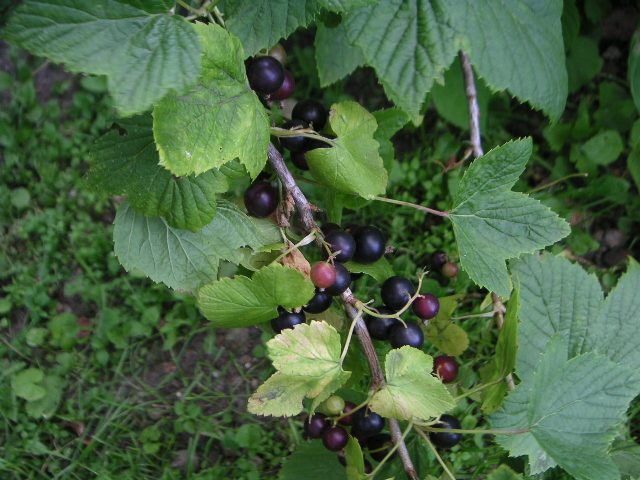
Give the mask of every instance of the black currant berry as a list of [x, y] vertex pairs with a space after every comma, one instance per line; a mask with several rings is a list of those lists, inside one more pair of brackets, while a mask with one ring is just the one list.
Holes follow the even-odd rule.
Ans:
[[436, 270], [441, 269], [443, 265], [447, 262], [447, 255], [445, 252], [441, 251], [435, 251], [431, 256], [431, 265], [434, 270]]
[[445, 277], [452, 278], [456, 277], [459, 271], [459, 268], [457, 264], [452, 262], [446, 262], [442, 267], [442, 273]]
[[292, 110], [292, 118], [303, 120], [313, 126], [314, 130], [319, 131], [324, 127], [327, 119], [327, 114], [326, 110], [322, 104], [314, 100], [304, 100], [297, 103]]
[[247, 188], [244, 195], [244, 200], [245, 206], [249, 214], [255, 217], [262, 218], [267, 217], [273, 213], [276, 209], [278, 204], [278, 191], [269, 182], [263, 181], [256, 181]]
[[453, 357], [447, 356], [442, 355], [435, 358], [434, 361], [434, 365], [433, 369], [437, 376], [440, 377], [443, 383], [449, 383], [453, 382], [456, 378], [458, 373], [459, 368], [457, 363]]
[[[304, 149], [306, 140], [304, 136], [298, 136], [286, 137], [282, 136], [284, 137], [280, 137], [280, 141], [281, 145], [287, 149], [292, 152], [298, 152]], [[294, 119], [289, 121], [282, 125], [282, 128], [287, 129], [291, 129], [308, 128], [308, 123], [298, 119]]]
[[419, 325], [411, 322], [406, 322], [406, 328], [402, 323], [398, 322], [398, 324], [392, 327], [389, 336], [389, 341], [393, 348], [399, 348], [405, 346], [410, 346], [416, 348], [421, 348], [424, 342], [424, 335], [422, 330]]
[[[462, 434], [453, 432], [430, 432], [429, 436], [434, 445], [443, 448], [450, 448], [459, 443], [462, 438]], [[432, 426], [436, 428], [460, 429], [461, 425], [457, 418], [447, 414], [440, 416], [440, 421]]]
[[373, 227], [366, 227], [358, 229], [354, 236], [356, 244], [356, 249], [354, 257], [354, 260], [366, 264], [373, 263], [380, 259], [384, 255], [386, 246], [386, 240], [381, 231]]
[[[387, 340], [391, 329], [395, 324], [399, 323], [396, 318], [367, 316], [365, 320], [370, 336], [377, 340]], [[379, 314], [389, 314], [394, 313], [390, 309], [383, 307], [377, 309]]]
[[334, 231], [338, 231], [342, 229], [340, 227], [338, 224], [334, 223], [325, 223], [321, 228], [322, 232], [325, 236]]
[[261, 56], [253, 60], [249, 65], [247, 71], [247, 75], [251, 88], [256, 91], [263, 94], [271, 94], [277, 91], [281, 86], [285, 77], [283, 66], [276, 58], [269, 56]]
[[426, 320], [434, 318], [438, 313], [440, 306], [438, 298], [433, 295], [429, 294], [425, 294], [417, 297], [412, 304], [412, 308], [415, 314], [422, 319]]
[[393, 446], [393, 442], [391, 436], [385, 433], [381, 433], [372, 436], [366, 440], [365, 444], [370, 454], [373, 459], [379, 462], [386, 456]]
[[[346, 426], [352, 425], [353, 421], [353, 413], [352, 415], [348, 415], [338, 420], [338, 424], [339, 423]], [[352, 411], [357, 406], [352, 402], [346, 401], [343, 410], [342, 414], [346, 414]]]
[[305, 421], [304, 426], [304, 434], [306, 438], [317, 439], [322, 437], [322, 435], [329, 426], [330, 424], [325, 415], [317, 413]]
[[304, 312], [287, 312], [285, 311], [275, 318], [271, 320], [271, 326], [275, 333], [280, 333], [286, 329], [293, 328], [297, 325], [305, 323], [306, 318]]
[[313, 284], [318, 288], [327, 288], [332, 286], [336, 281], [337, 272], [335, 267], [329, 263], [325, 262], [317, 262], [311, 267], [310, 274], [310, 278]]
[[415, 288], [409, 279], [399, 276], [394, 276], [387, 279], [383, 284], [381, 288], [381, 293], [382, 299], [386, 306], [393, 310], [398, 310], [405, 306], [408, 303], [415, 292]]
[[353, 420], [351, 432], [353, 436], [357, 437], [360, 439], [365, 439], [380, 432], [384, 427], [384, 419], [379, 415], [366, 409], [361, 409], [353, 414]]
[[341, 252], [334, 258], [339, 262], [347, 262], [353, 258], [355, 251], [355, 241], [352, 235], [342, 230], [334, 230], [326, 234], [325, 240], [330, 246], [331, 253]]
[[351, 275], [349, 271], [341, 264], [336, 262], [334, 266], [336, 273], [336, 278], [334, 284], [324, 290], [328, 293], [333, 296], [337, 296], [343, 293], [350, 286], [351, 282]]
[[348, 434], [343, 428], [338, 426], [333, 426], [335, 427], [330, 427], [323, 432], [322, 439], [323, 443], [326, 448], [331, 451], [338, 451], [343, 449], [346, 445], [348, 441]]
[[285, 75], [282, 84], [278, 90], [272, 94], [270, 98], [277, 100], [283, 100], [290, 97], [293, 93], [295, 88], [295, 83], [292, 73], [285, 69]]
[[305, 171], [309, 170], [309, 167], [306, 159], [305, 156], [306, 151], [301, 151], [297, 152], [292, 152], [291, 155], [291, 159], [293, 164], [300, 169]]
[[325, 291], [316, 290], [315, 294], [307, 304], [303, 308], [304, 311], [315, 314], [324, 312], [329, 308], [332, 302], [332, 296]]

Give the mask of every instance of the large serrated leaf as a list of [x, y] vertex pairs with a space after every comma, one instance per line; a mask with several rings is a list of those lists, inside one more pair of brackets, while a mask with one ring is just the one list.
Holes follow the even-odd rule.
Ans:
[[219, 262], [221, 258], [238, 264], [243, 258], [240, 248], [246, 246], [256, 250], [279, 240], [276, 227], [269, 228], [260, 221], [250, 218], [231, 203], [222, 200], [218, 205], [217, 216], [197, 233], [170, 227], [162, 217], [148, 217], [139, 213], [126, 202], [120, 205], [116, 213], [114, 232], [115, 254], [126, 270], [139, 270], [156, 282], [161, 282], [170, 287], [178, 290], [191, 291], [206, 283], [216, 280]]
[[171, 14], [172, 2], [157, 0], [138, 1], [112, 0], [90, 1], [64, 0], [27, 0], [16, 10], [5, 31], [8, 38], [35, 54], [45, 56], [56, 62], [64, 63], [69, 70], [107, 76], [109, 90], [114, 98], [116, 107], [122, 114], [127, 115], [145, 111], [171, 91], [182, 91], [194, 83], [200, 70], [200, 45], [192, 25], [180, 16]]
[[243, 276], [237, 276], [233, 278], [225, 278], [201, 288], [198, 294], [198, 303], [204, 315], [217, 327], [245, 327], [268, 321], [277, 316], [277, 309], [280, 305], [285, 308], [297, 308], [307, 303], [312, 297], [314, 293], [314, 286], [298, 271], [275, 263], [259, 270], [250, 278]]
[[386, 385], [373, 396], [369, 406], [371, 410], [385, 417], [406, 420], [414, 418], [428, 420], [441, 414], [454, 407], [455, 403], [445, 386], [438, 379], [432, 375], [433, 363], [432, 357], [413, 347], [406, 346], [392, 350], [387, 354], [385, 361], [385, 369]]
[[246, 55], [250, 56], [262, 49], [268, 49], [281, 39], [286, 37], [300, 27], [306, 26], [314, 19], [320, 8], [317, 0], [225, 0], [222, 5], [225, 15], [227, 28], [242, 41]]
[[384, 168], [382, 160], [378, 153], [378, 142], [372, 138], [377, 128], [376, 119], [356, 102], [348, 101], [333, 105], [330, 112], [329, 121], [332, 130], [338, 137], [331, 148], [320, 148], [309, 151], [306, 155], [310, 170], [315, 177], [324, 184], [336, 190], [348, 193], [355, 193], [365, 198], [370, 199], [385, 192], [387, 181], [387, 173]]
[[141, 116], [118, 121], [118, 131], [113, 130], [102, 137], [91, 149], [88, 182], [96, 190], [108, 195], [126, 195], [131, 205], [146, 216], [162, 216], [172, 227], [196, 231], [211, 221], [216, 211], [216, 194], [224, 192], [228, 189], [228, 178], [218, 170], [212, 170], [198, 176], [174, 178], [169, 171], [159, 165], [159, 157], [154, 143], [151, 116]]
[[558, 333], [568, 340], [569, 358], [581, 353], [588, 324], [594, 321], [597, 316], [603, 300], [602, 291], [595, 275], [589, 275], [579, 266], [562, 257], [556, 257], [546, 254], [541, 256], [529, 255], [511, 263], [512, 273], [521, 293], [519, 348], [516, 370], [522, 381], [532, 375], [540, 355], [544, 351], [549, 340]]
[[377, 4], [352, 11], [344, 20], [350, 40], [361, 49], [368, 64], [374, 68], [388, 96], [398, 106], [413, 116], [417, 116], [431, 86], [453, 60], [457, 50], [453, 29], [449, 26], [444, 11], [447, 1], [435, 0], [386, 0]]
[[467, 170], [460, 182], [454, 201], [454, 208], [448, 215], [452, 221], [460, 255], [461, 266], [476, 283], [504, 297], [509, 296], [510, 286], [505, 260], [543, 248], [554, 243], [570, 233], [569, 225], [556, 214], [536, 200], [522, 193], [512, 192], [511, 188], [523, 170], [531, 153], [531, 138], [509, 142], [476, 159]]
[[182, 95], [170, 94], [153, 109], [154, 134], [160, 156], [160, 163], [177, 175], [198, 174], [214, 168], [220, 167], [236, 158], [244, 165], [251, 176], [255, 178], [266, 163], [270, 132], [268, 116], [258, 98], [248, 85], [244, 66], [242, 46], [238, 39], [219, 26], [212, 24], [195, 24], [202, 48], [202, 73], [198, 84]]
[[[330, 28], [321, 23], [317, 27], [315, 39], [315, 55], [319, 78], [321, 87], [325, 87], [343, 78], [365, 63], [364, 57], [359, 47], [350, 44], [344, 22], [341, 22], [338, 26]], [[341, 51], [339, 55], [335, 55], [337, 51]]]
[[469, 54], [472, 64], [486, 83], [495, 90], [507, 89], [520, 100], [527, 101], [534, 107], [545, 111], [553, 120], [557, 120], [563, 112], [567, 96], [568, 86], [561, 21], [563, 2], [559, 0], [542, 1], [538, 0], [459, 0], [444, 2], [447, 23], [456, 30], [460, 47]]
[[340, 337], [337, 331], [326, 322], [313, 321], [309, 324], [301, 324], [292, 329], [286, 329], [267, 343], [269, 355], [278, 371], [259, 387], [257, 391], [249, 398], [248, 407], [249, 412], [261, 415], [287, 416], [299, 414], [303, 410], [302, 400], [306, 397], [313, 399], [311, 406], [312, 412], [327, 398], [347, 381], [351, 373], [343, 370], [340, 358], [341, 350]]
[[347, 480], [345, 468], [336, 460], [336, 454], [326, 449], [320, 440], [315, 440], [300, 443], [291, 455], [284, 460], [279, 480]]

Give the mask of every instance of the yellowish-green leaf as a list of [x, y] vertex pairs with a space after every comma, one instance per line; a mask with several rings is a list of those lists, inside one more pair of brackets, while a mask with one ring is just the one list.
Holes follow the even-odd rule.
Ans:
[[465, 330], [456, 324], [448, 322], [444, 325], [431, 321], [425, 329], [425, 335], [428, 340], [441, 351], [448, 355], [459, 356], [468, 348], [469, 340]]

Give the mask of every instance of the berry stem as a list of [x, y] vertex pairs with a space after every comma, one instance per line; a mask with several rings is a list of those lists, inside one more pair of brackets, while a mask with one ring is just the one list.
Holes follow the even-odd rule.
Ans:
[[373, 391], [369, 393], [369, 395], [366, 400], [359, 404], [355, 407], [349, 411], [338, 416], [332, 419], [334, 424], [338, 422], [342, 419], [351, 415], [357, 411], [360, 410], [368, 405], [375, 392]]
[[500, 377], [499, 379], [486, 383], [471, 389], [455, 397], [454, 400], [456, 403], [460, 400], [476, 393], [484, 389], [489, 387], [500, 383], [506, 379]]
[[[374, 478], [375, 476], [388, 460], [398, 449], [399, 443], [396, 443], [383, 458], [372, 472], [369, 474], [369, 478]], [[403, 441], [413, 428], [413, 423], [410, 421], [407, 427], [404, 432], [402, 432], [400, 437], [402, 441]]]
[[445, 211], [441, 211], [420, 205], [409, 202], [398, 200], [380, 196], [377, 196], [372, 199], [374, 200], [397, 205], [404, 206], [416, 209], [424, 212], [442, 217], [448, 217], [449, 213]]
[[342, 365], [347, 354], [348, 350], [352, 337], [354, 329], [357, 323], [362, 317], [362, 310], [358, 309], [355, 317], [352, 321], [346, 338], [344, 347], [340, 357], [340, 365]]
[[[283, 186], [293, 199], [306, 230], [318, 233], [318, 240], [323, 238], [321, 230], [313, 218], [313, 208], [295, 181], [287, 167], [282, 156], [272, 143], [268, 146], [268, 161], [278, 176]], [[381, 366], [364, 320], [359, 317], [359, 311], [353, 306], [362, 302], [355, 298], [348, 287], [341, 295], [347, 315], [355, 323], [355, 330], [368, 362], [371, 371], [372, 379], [371, 389], [374, 390], [384, 385], [385, 381]], [[400, 430], [398, 421], [394, 419], [389, 419], [392, 436], [407, 475], [412, 480], [419, 480]]]
[[337, 146], [336, 142], [331, 139], [324, 137], [313, 130], [306, 128], [294, 129], [290, 130], [277, 127], [271, 127], [271, 135], [279, 137], [304, 137], [319, 140], [328, 144], [334, 147]]
[[368, 308], [364, 303], [360, 302], [357, 306], [359, 310], [364, 311], [368, 315], [373, 317], [382, 318], [393, 318], [399, 320], [406, 328], [406, 323], [400, 318], [402, 314], [408, 310], [417, 297], [421, 295], [420, 291], [422, 286], [423, 279], [427, 272], [421, 272], [418, 276], [418, 284], [416, 290], [414, 294], [404, 306], [398, 311], [394, 313], [390, 314], [381, 314], [374, 311]]
[[518, 435], [529, 432], [529, 428], [528, 427], [512, 430], [488, 429], [454, 429], [434, 427], [427, 425], [420, 425], [421, 429], [425, 431], [432, 432], [455, 433], [466, 434], [480, 434], [503, 435]]
[[449, 469], [439, 454], [439, 453], [426, 434], [420, 428], [416, 428], [416, 432], [423, 438], [424, 442], [428, 445], [432, 452], [436, 457], [441, 466], [445, 472], [451, 480], [457, 480], [453, 474]]
[[[480, 126], [480, 112], [477, 100], [477, 93], [474, 75], [471, 63], [466, 53], [460, 50], [459, 55], [463, 71], [465, 90], [468, 103], [469, 116], [470, 138], [474, 156], [478, 157], [484, 154], [481, 141]], [[504, 323], [504, 306], [500, 297], [494, 292], [491, 293], [495, 320], [498, 329], [501, 329]], [[515, 389], [515, 384], [511, 373], [506, 376], [507, 383], [510, 390]]]

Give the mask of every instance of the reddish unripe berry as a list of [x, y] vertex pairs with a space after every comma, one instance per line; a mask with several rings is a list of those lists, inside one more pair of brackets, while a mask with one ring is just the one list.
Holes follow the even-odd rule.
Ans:
[[322, 437], [322, 436], [325, 431], [330, 425], [325, 416], [321, 414], [315, 414], [307, 420], [304, 424], [304, 433], [307, 438], [317, 439]]
[[450, 383], [454, 381], [457, 377], [458, 372], [459, 368], [457, 363], [453, 357], [442, 355], [444, 356], [439, 356], [434, 359], [434, 372], [441, 379], [443, 383]]
[[[353, 415], [348, 415], [337, 421], [342, 425], [349, 426], [353, 423]], [[346, 400], [343, 410], [342, 414], [346, 414], [352, 411], [356, 406], [357, 405], [351, 402], [347, 401]]]
[[336, 279], [336, 269], [331, 264], [324, 262], [317, 262], [311, 267], [310, 276], [311, 280], [316, 287], [321, 288], [329, 288], [335, 283]]
[[438, 313], [440, 306], [438, 298], [433, 295], [429, 294], [425, 294], [417, 297], [412, 304], [412, 308], [415, 314], [422, 319], [426, 320], [434, 318]]
[[452, 262], [446, 262], [442, 267], [442, 273], [445, 277], [452, 278], [456, 277], [459, 271], [459, 268], [457, 264]]
[[271, 98], [277, 100], [283, 100], [290, 97], [293, 93], [295, 88], [295, 81], [293, 75], [287, 70], [285, 70], [284, 75], [284, 79], [282, 84], [278, 90], [271, 95]]
[[343, 449], [346, 445], [348, 441], [348, 434], [343, 428], [338, 426], [334, 426], [329, 428], [325, 430], [322, 436], [322, 440], [324, 445], [328, 450], [333, 451], [338, 451]]

